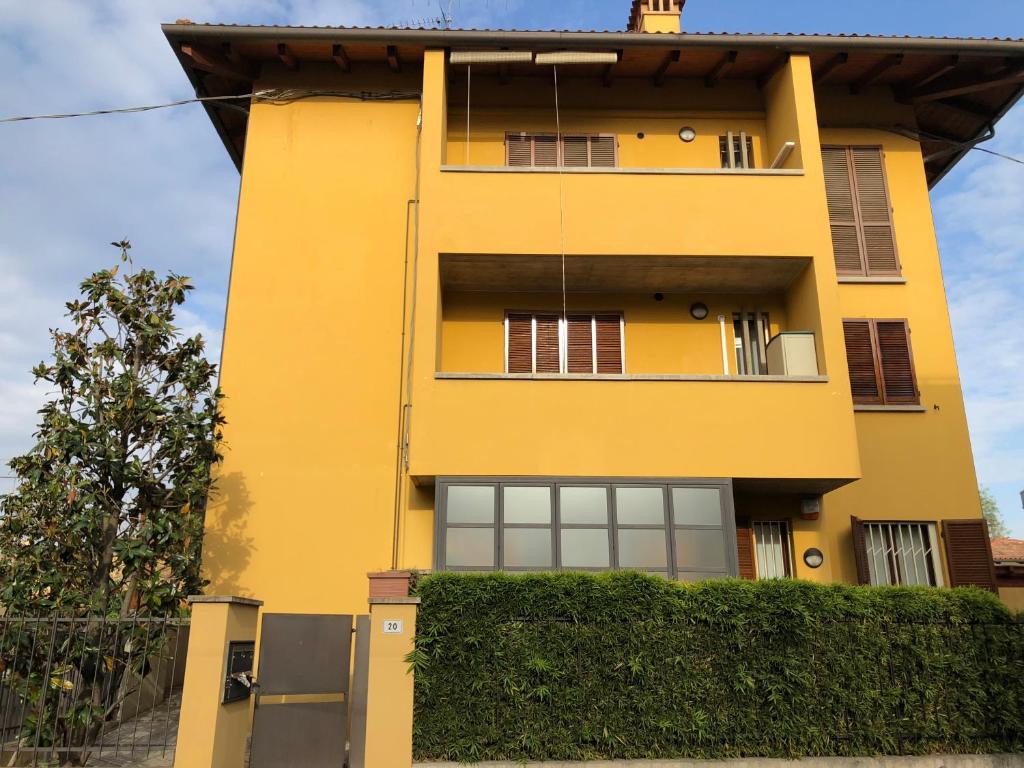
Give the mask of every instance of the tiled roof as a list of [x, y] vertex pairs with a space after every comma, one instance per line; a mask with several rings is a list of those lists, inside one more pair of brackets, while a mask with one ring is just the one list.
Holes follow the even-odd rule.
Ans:
[[[180, 19], [175, 23], [206, 27], [221, 27], [243, 29], [283, 29], [300, 30], [304, 29], [384, 31], [392, 31], [416, 29], [435, 32], [506, 33], [607, 34], [621, 34], [625, 33], [646, 36], [652, 33], [618, 30], [589, 30], [543, 29], [457, 28], [443, 29], [439, 26], [415, 27], [394, 25], [380, 26], [311, 25], [300, 26], [254, 24], [223, 24]], [[737, 32], [717, 31], [689, 32], [683, 31], [680, 36], [698, 38], [724, 36], [814, 38], [907, 40], [1007, 42], [1024, 42], [1024, 38], [1002, 37], [962, 37], [848, 33], [763, 32]]]
[[1000, 537], [992, 540], [992, 544], [993, 560], [997, 562], [1024, 562], [1024, 540], [1005, 537]]

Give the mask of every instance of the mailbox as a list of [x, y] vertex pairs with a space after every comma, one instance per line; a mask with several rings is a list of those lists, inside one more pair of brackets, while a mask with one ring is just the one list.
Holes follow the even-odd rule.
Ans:
[[251, 684], [255, 645], [254, 641], [229, 641], [227, 645], [226, 662], [226, 673], [221, 704], [245, 700], [251, 695]]

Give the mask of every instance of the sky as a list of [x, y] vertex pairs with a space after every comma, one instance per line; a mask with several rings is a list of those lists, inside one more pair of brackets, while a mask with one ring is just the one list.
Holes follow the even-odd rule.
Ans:
[[[239, 177], [201, 107], [192, 105], [140, 114], [0, 125], [0, 464], [31, 447], [37, 410], [45, 395], [28, 371], [49, 352], [48, 329], [61, 323], [64, 303], [74, 297], [83, 276], [117, 262], [111, 240], [131, 239], [135, 264], [191, 276], [197, 287], [178, 319], [184, 333], [202, 332], [215, 360], [219, 353]], [[211, 22], [343, 25], [415, 25], [435, 19], [450, 5], [455, 27], [622, 30], [630, 0], [97, 0], [0, 0], [0, 117], [158, 103], [191, 96], [187, 81], [158, 24], [182, 18]], [[932, 199], [979, 481], [992, 490], [1014, 535], [1024, 538], [1024, 513], [1019, 493], [1024, 487], [1024, 346], [1018, 338], [1024, 281], [1024, 166], [974, 151], [933, 190]], [[805, 0], [689, 0], [683, 18], [684, 31], [809, 32], [1024, 37], [1024, 3], [1019, 0], [860, 0], [854, 4]], [[1024, 102], [1005, 118], [987, 148], [1024, 158]], [[0, 493], [10, 482], [0, 478]]]

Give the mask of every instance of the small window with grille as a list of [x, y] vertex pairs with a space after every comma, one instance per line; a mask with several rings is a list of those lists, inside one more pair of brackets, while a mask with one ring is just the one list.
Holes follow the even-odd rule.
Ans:
[[754, 557], [756, 565], [757, 579], [793, 577], [791, 536], [788, 521], [757, 521], [752, 524], [754, 541]]
[[754, 163], [753, 144], [752, 139], [744, 132], [735, 133], [730, 132], [725, 135], [719, 137], [721, 168], [728, 168], [751, 169], [755, 167]]
[[933, 523], [866, 522], [862, 523], [870, 585], [908, 585], [941, 586], [941, 569], [938, 561], [936, 529]]

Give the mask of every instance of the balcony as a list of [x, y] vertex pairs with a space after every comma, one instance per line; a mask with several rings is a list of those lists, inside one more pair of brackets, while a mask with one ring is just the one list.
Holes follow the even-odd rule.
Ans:
[[[497, 256], [444, 254], [440, 261], [440, 311], [436, 368], [429, 380], [421, 379], [415, 429], [428, 437], [429, 448], [410, 459], [413, 475], [513, 475], [711, 477], [790, 480], [803, 492], [826, 491], [860, 475], [850, 400], [830, 378], [810, 260], [795, 258], [656, 257], [646, 256], [566, 257], [564, 315], [561, 287], [562, 258], [556, 256]], [[798, 374], [772, 367], [772, 340], [800, 330], [814, 340]], [[515, 337], [511, 323], [525, 320], [526, 333]], [[612, 336], [602, 339], [598, 325], [604, 319]], [[593, 345], [594, 365], [588, 368], [588, 343]], [[600, 363], [602, 343], [611, 356]], [[609, 320], [621, 316], [619, 329]]]

